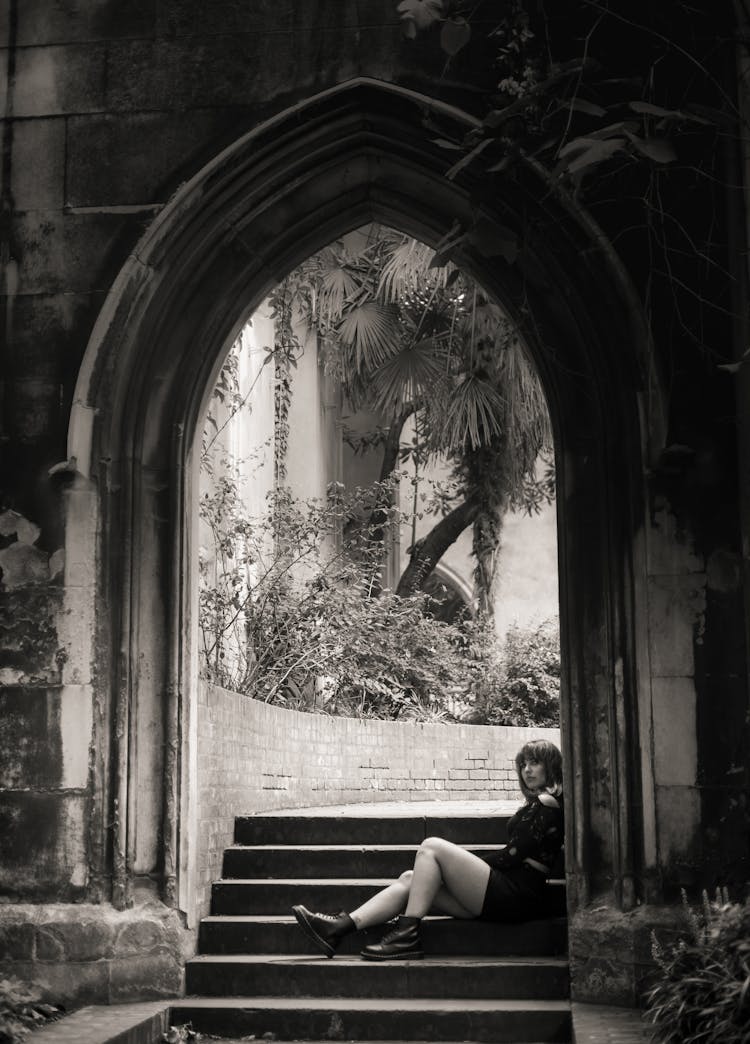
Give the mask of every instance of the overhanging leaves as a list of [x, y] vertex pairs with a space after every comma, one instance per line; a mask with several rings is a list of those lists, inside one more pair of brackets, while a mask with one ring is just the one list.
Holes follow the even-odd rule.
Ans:
[[397, 311], [391, 306], [376, 300], [367, 300], [349, 310], [339, 324], [337, 332], [343, 342], [354, 350], [354, 363], [356, 369], [371, 369], [383, 363], [397, 348], [400, 330]]
[[450, 451], [458, 450], [467, 442], [473, 450], [501, 433], [500, 419], [504, 405], [504, 399], [490, 383], [474, 374], [461, 376], [454, 388], [448, 405], [443, 435], [446, 445]]

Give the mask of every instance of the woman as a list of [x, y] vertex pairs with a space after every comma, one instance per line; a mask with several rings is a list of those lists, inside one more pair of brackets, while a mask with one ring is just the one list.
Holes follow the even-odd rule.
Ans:
[[542, 892], [564, 839], [562, 777], [562, 758], [557, 746], [545, 740], [535, 740], [523, 745], [515, 760], [520, 786], [527, 801], [508, 822], [508, 845], [500, 852], [484, 859], [453, 843], [433, 836], [421, 842], [412, 869], [353, 911], [335, 916], [311, 912], [303, 906], [293, 906], [293, 913], [304, 932], [328, 957], [332, 957], [344, 936], [356, 930], [383, 923], [399, 914], [397, 924], [376, 944], [365, 946], [361, 955], [368, 960], [418, 959], [424, 957], [419, 934], [420, 921], [432, 909], [457, 918], [505, 921], [532, 917], [538, 907]]

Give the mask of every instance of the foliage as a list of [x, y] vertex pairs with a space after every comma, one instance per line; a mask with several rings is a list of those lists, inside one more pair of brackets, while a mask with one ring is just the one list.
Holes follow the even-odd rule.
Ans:
[[273, 309], [272, 316], [275, 321], [275, 341], [273, 352], [275, 368], [274, 375], [274, 447], [275, 479], [281, 483], [286, 477], [286, 463], [289, 435], [289, 413], [292, 396], [292, 371], [297, 367], [297, 357], [303, 350], [293, 326], [293, 292], [287, 279], [270, 296], [270, 303]]
[[26, 1038], [31, 1031], [40, 1027], [50, 1021], [59, 1018], [63, 1013], [62, 1009], [41, 1001], [41, 991], [36, 987], [23, 982], [16, 977], [0, 978], [0, 1044], [18, 1044]]
[[[510, 635], [505, 660], [498, 661], [494, 631], [486, 619], [443, 621], [425, 591], [402, 597], [380, 587], [380, 550], [369, 536], [372, 503], [385, 500], [381, 485], [347, 492], [339, 483], [330, 486], [325, 501], [298, 502], [283, 488], [269, 493], [265, 512], [253, 518], [243, 509], [236, 485], [226, 474], [200, 500], [203, 532], [211, 544], [202, 547], [199, 602], [203, 674], [221, 686], [282, 706], [339, 715], [408, 720], [452, 720], [470, 705], [487, 723], [555, 725], [560, 665], [551, 624]], [[386, 527], [403, 523], [401, 514], [390, 507]]]
[[658, 979], [647, 994], [647, 1016], [653, 1026], [653, 1039], [662, 1044], [742, 1044], [750, 1039], [750, 904], [730, 902], [726, 891], [718, 891], [712, 902], [704, 891], [701, 910], [692, 910], [683, 891], [683, 901], [688, 926], [687, 935], [676, 942], [660, 943], [654, 933], [652, 937], [652, 952], [658, 968]]
[[[290, 275], [284, 286], [306, 324], [320, 336], [326, 368], [339, 379], [352, 409], [366, 408], [377, 413], [384, 423], [369, 439], [357, 438], [358, 450], [382, 446], [381, 480], [386, 480], [398, 463], [397, 443], [406, 420], [413, 417], [416, 444], [407, 450], [418, 472], [430, 460], [446, 458], [455, 465], [454, 500], [464, 528], [474, 522], [483, 559], [477, 571], [484, 610], [490, 611], [501, 520], [508, 507], [543, 501], [551, 497], [551, 487], [537, 482], [534, 473], [539, 452], [552, 451], [547, 407], [539, 381], [507, 316], [478, 285], [422, 243], [391, 229], [370, 225], [339, 240], [311, 257]], [[444, 526], [419, 546], [413, 541], [413, 560], [398, 593], [411, 594], [428, 576], [461, 528]], [[471, 459], [480, 456], [485, 468], [472, 467]]]
[[473, 685], [473, 703], [470, 716], [474, 723], [501, 725], [555, 727], [559, 725], [560, 666], [559, 632], [556, 620], [547, 620], [529, 629], [516, 625], [509, 629], [505, 642], [499, 652], [495, 650], [491, 635], [483, 637], [477, 657], [484, 665]]
[[[629, 271], [639, 289], [648, 318], [666, 344], [693, 344], [706, 351], [712, 326], [732, 319], [734, 310], [721, 288], [732, 278], [727, 269], [731, 240], [724, 215], [724, 195], [734, 182], [732, 153], [738, 132], [746, 130], [733, 90], [732, 75], [736, 33], [730, 5], [692, 5], [684, 2], [612, 4], [604, 0], [507, 0], [488, 20], [486, 6], [470, 0], [402, 0], [395, 4], [407, 39], [422, 35], [444, 53], [447, 71], [461, 50], [463, 63], [482, 62], [472, 75], [486, 84], [480, 122], [465, 134], [447, 120], [428, 119], [436, 145], [446, 151], [446, 177], [455, 178], [481, 155], [487, 172], [482, 191], [492, 191], [487, 179], [522, 179], [529, 170], [545, 177], [552, 193], [593, 213], [616, 249], [626, 251]], [[472, 225], [453, 227], [437, 247], [440, 259], [448, 260], [454, 247], [466, 240], [486, 255], [501, 253], [512, 265], [523, 249], [523, 230], [507, 228], [486, 242], [480, 216]], [[750, 359], [750, 350], [736, 363], [718, 359], [720, 368], [734, 374]]]
[[197, 1044], [204, 1039], [203, 1034], [193, 1029], [191, 1023], [171, 1026], [163, 1033], [161, 1038], [162, 1044]]
[[[236, 485], [226, 474], [200, 500], [201, 517], [213, 546], [202, 548], [199, 602], [204, 673], [220, 685], [283, 705], [349, 715], [432, 719], [447, 715], [451, 695], [466, 682], [458, 632], [428, 615], [426, 595], [401, 598], [388, 591], [379, 591], [380, 551], [369, 538], [367, 518], [373, 501], [383, 498], [380, 486], [347, 492], [339, 485], [330, 486], [326, 501], [295, 502], [287, 489], [270, 492], [265, 513], [253, 519], [243, 510]], [[389, 522], [401, 521], [398, 513], [390, 509]]]

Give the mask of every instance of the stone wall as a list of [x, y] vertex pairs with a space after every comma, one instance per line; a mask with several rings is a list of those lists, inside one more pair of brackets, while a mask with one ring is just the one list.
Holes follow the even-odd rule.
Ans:
[[146, 999], [178, 996], [183, 990], [183, 962], [194, 950], [193, 935], [184, 930], [180, 916], [158, 904], [144, 904], [127, 911], [117, 911], [107, 904], [19, 904], [0, 907], [0, 977], [14, 976], [38, 986], [47, 1000], [70, 1009], [88, 1003], [123, 1003], [137, 998]]
[[88, 682], [90, 658], [82, 654], [76, 632], [87, 615], [72, 602], [79, 588], [77, 563], [73, 562], [67, 570], [68, 584], [63, 584], [65, 554], [62, 548], [50, 554], [38, 545], [40, 528], [12, 509], [0, 514], [0, 783], [0, 895], [34, 901], [83, 899], [92, 883], [92, 865], [86, 842], [86, 820], [90, 812], [90, 761], [92, 737], [92, 700]]
[[233, 840], [234, 816], [276, 809], [367, 801], [478, 800], [522, 800], [512, 759], [527, 738], [547, 738], [559, 744], [559, 730], [350, 719], [285, 710], [205, 683], [200, 689], [198, 727], [198, 762], [199, 766], [197, 907], [200, 916], [207, 912], [211, 881], [220, 876], [222, 852]]

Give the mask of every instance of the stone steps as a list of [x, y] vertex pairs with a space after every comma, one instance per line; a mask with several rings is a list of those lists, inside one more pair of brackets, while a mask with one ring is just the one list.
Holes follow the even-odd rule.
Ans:
[[199, 955], [186, 965], [187, 998], [173, 1006], [172, 1021], [188, 1021], [203, 1032], [239, 1036], [273, 1034], [277, 1039], [389, 1041], [566, 1042], [571, 1039], [563, 881], [551, 882], [540, 918], [520, 925], [457, 920], [441, 916], [426, 917], [421, 928], [425, 960], [372, 963], [358, 958], [362, 945], [380, 940], [382, 927], [346, 936], [334, 960], [321, 956], [290, 914], [293, 903], [324, 910], [352, 909], [412, 864], [417, 845], [425, 836], [444, 836], [483, 854], [503, 844], [507, 816], [463, 815], [453, 809], [440, 809], [440, 814], [390, 814], [372, 806], [362, 813], [314, 811], [238, 817], [234, 844], [225, 851], [222, 878], [213, 884], [211, 913], [199, 926]]
[[[524, 923], [522, 932], [515, 924], [494, 924], [479, 921], [461, 923], [458, 930], [455, 920], [445, 917], [428, 917], [423, 923], [421, 935], [427, 953], [448, 955], [551, 956], [565, 954], [567, 944], [566, 921], [562, 916]], [[199, 934], [199, 950], [204, 954], [264, 953], [269, 954], [314, 954], [318, 952], [302, 933], [292, 916], [212, 916], [202, 919]], [[378, 929], [371, 929], [363, 933], [345, 938], [338, 953], [345, 954], [358, 954], [363, 944], [378, 941], [383, 932]]]
[[341, 998], [253, 997], [187, 999], [173, 1003], [171, 1011], [173, 1022], [190, 1022], [198, 1031], [238, 1036], [273, 1034], [278, 1038], [287, 1040], [408, 1041], [466, 1041], [502, 1044], [566, 1044], [570, 1041], [570, 1007], [567, 1001], [541, 1000], [513, 1000], [449, 998]]
[[385, 996], [396, 998], [422, 997], [426, 998], [461, 997], [469, 999], [527, 999], [541, 996], [551, 1000], [566, 998], [568, 993], [568, 968], [566, 959], [551, 957], [485, 957], [433, 956], [420, 961], [398, 962], [390, 964], [365, 962], [357, 956], [337, 956], [332, 961], [323, 956], [238, 954], [234, 955], [203, 955], [190, 962], [187, 972], [187, 988], [190, 993], [205, 996], [249, 996], [256, 993], [269, 996], [381, 998]]
[[[317, 878], [338, 877], [357, 878], [362, 877], [393, 878], [412, 866], [418, 843], [408, 844], [284, 845], [233, 845], [224, 851], [222, 878]], [[480, 855], [487, 855], [503, 846], [486, 844], [464, 846]]]
[[428, 836], [438, 836], [459, 844], [492, 845], [505, 843], [508, 815], [456, 815], [448, 811], [442, 814], [389, 816], [315, 813], [310, 815], [290, 814], [277, 815], [263, 814], [236, 818], [234, 840], [239, 845], [352, 845], [417, 845]]

